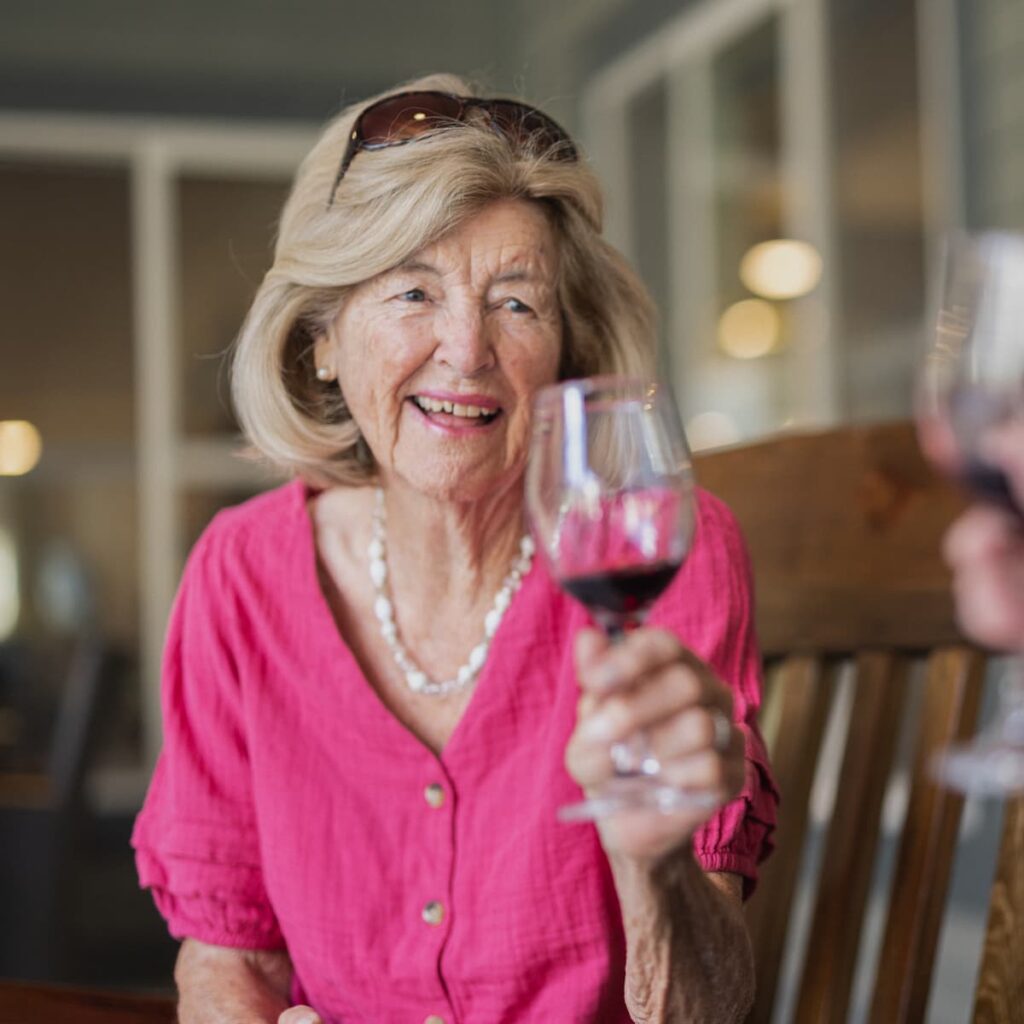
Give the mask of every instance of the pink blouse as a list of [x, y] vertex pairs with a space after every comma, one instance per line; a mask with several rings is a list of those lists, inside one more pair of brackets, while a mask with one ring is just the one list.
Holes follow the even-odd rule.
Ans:
[[[447, 1024], [628, 1024], [623, 995], [625, 942], [613, 881], [593, 826], [558, 824], [555, 809], [581, 796], [562, 763], [578, 700], [569, 643], [586, 614], [557, 588], [538, 558], [499, 628], [470, 704], [439, 757], [417, 740], [382, 704], [339, 634], [318, 582], [315, 546], [304, 484], [296, 481], [217, 515], [190, 555], [170, 622], [164, 662], [164, 747], [133, 837], [141, 884], [150, 889], [173, 935], [241, 949], [287, 948], [294, 967], [292, 1001], [312, 1004], [330, 1024], [418, 1024], [432, 1015]], [[724, 504], [702, 493], [697, 536], [691, 556], [652, 614], [652, 623], [671, 628], [734, 689], [736, 718], [747, 737], [747, 772], [742, 795], [715, 815], [694, 837], [694, 855], [704, 870], [740, 873], [748, 893], [771, 842], [777, 796], [756, 722], [761, 673], [752, 619], [750, 569], [738, 529]]]

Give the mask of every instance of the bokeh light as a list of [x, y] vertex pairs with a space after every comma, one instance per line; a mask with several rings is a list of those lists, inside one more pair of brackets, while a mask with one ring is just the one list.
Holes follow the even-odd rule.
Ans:
[[781, 321], [777, 310], [772, 304], [762, 299], [746, 299], [733, 304], [722, 313], [718, 326], [718, 342], [721, 349], [730, 356], [740, 359], [754, 359], [768, 354], [778, 347], [781, 333]]
[[755, 294], [764, 298], [779, 300], [796, 298], [807, 294], [815, 288], [820, 281], [822, 270], [822, 259], [816, 248], [808, 243], [790, 239], [778, 239], [754, 245], [742, 258], [739, 270], [740, 277], [746, 287]]
[[0, 421], [0, 476], [21, 476], [31, 471], [39, 461], [42, 451], [42, 441], [38, 429], [28, 421], [20, 420]]

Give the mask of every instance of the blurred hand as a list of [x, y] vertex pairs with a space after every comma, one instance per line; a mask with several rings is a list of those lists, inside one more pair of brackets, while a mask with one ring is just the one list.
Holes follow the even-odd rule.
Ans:
[[[964, 630], [976, 640], [991, 647], [1012, 650], [1024, 650], [1024, 520], [1012, 512], [986, 504], [974, 504], [956, 521], [948, 532], [944, 544], [944, 554], [954, 573], [954, 588], [958, 617]], [[1019, 508], [1024, 509], [1024, 422], [1018, 419], [989, 434], [979, 452], [985, 462], [1004, 471]]]
[[[641, 730], [661, 765], [663, 778], [672, 785], [708, 797], [705, 805], [667, 814], [654, 810], [629, 811], [597, 822], [605, 852], [644, 861], [656, 861], [691, 838], [696, 829], [741, 789], [744, 777], [744, 738], [732, 722], [732, 694], [709, 668], [667, 631], [643, 628], [630, 633], [615, 646], [597, 629], [582, 629], [575, 641], [576, 670], [583, 691], [578, 707], [578, 722], [565, 751], [568, 771], [586, 792], [597, 789], [616, 774], [609, 748]], [[716, 721], [723, 718], [730, 725], [725, 736]]]
[[281, 1013], [278, 1019], [278, 1024], [323, 1024], [321, 1017], [311, 1007], [303, 1005], [298, 1005], [290, 1008]]
[[992, 506], [973, 505], [953, 524], [944, 541], [944, 554], [954, 573], [954, 591], [958, 618], [963, 629], [978, 642], [997, 649], [1024, 650], [1024, 529], [1019, 518], [1014, 514]]

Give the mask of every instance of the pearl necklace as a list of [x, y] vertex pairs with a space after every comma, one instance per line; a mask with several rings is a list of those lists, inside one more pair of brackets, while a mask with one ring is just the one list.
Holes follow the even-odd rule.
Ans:
[[438, 682], [431, 680], [423, 670], [413, 662], [399, 636], [394, 617], [393, 604], [387, 589], [386, 538], [386, 519], [383, 489], [378, 488], [372, 523], [372, 538], [368, 547], [369, 571], [376, 595], [374, 609], [382, 635], [412, 692], [433, 696], [441, 696], [467, 687], [475, 681], [486, 661], [491, 643], [514, 596], [531, 567], [535, 544], [528, 534], [521, 539], [517, 558], [496, 595], [493, 606], [484, 619], [484, 639], [472, 649], [467, 661], [452, 678]]

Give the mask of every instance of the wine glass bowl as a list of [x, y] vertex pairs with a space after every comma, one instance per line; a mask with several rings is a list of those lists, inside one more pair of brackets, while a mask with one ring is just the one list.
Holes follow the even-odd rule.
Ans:
[[[674, 402], [666, 389], [654, 382], [620, 377], [596, 377], [565, 382], [542, 390], [535, 399], [532, 443], [526, 481], [526, 505], [538, 548], [562, 589], [584, 605], [612, 640], [643, 623], [650, 608], [672, 580], [688, 553], [694, 532], [694, 487], [689, 453]], [[694, 805], [695, 797], [668, 786], [659, 777], [660, 767], [640, 736], [612, 747], [617, 775], [606, 791], [561, 812], [563, 820], [586, 820], [640, 807], [655, 807], [666, 811]]]

